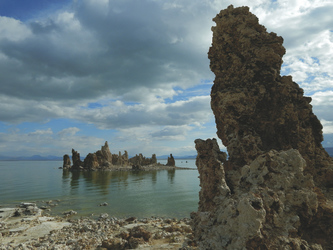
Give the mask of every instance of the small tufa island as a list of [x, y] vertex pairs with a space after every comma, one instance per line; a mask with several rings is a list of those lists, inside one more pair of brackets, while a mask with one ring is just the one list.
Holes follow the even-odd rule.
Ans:
[[68, 154], [63, 155], [63, 170], [85, 170], [89, 171], [102, 170], [146, 170], [179, 169], [184, 169], [175, 166], [175, 162], [174, 158], [171, 153], [166, 165], [162, 164], [158, 162], [155, 154], [153, 154], [151, 158], [144, 157], [141, 153], [131, 158], [128, 158], [128, 154], [126, 150], [122, 155], [120, 151], [119, 154], [111, 154], [107, 140], [102, 148], [94, 153], [89, 153], [83, 161], [82, 161], [80, 157], [80, 153], [72, 149], [72, 159], [73, 163], [72, 165], [71, 160]]

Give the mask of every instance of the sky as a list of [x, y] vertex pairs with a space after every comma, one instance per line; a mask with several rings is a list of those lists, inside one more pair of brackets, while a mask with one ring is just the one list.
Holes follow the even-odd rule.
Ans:
[[[333, 16], [333, 0], [327, 0], [228, 0], [56, 0], [0, 0], [0, 156], [57, 155], [70, 154], [72, 147], [83, 155], [97, 151], [107, 140], [112, 153], [127, 150], [130, 156], [143, 152], [144, 156], [173, 154], [177, 156], [196, 155], [194, 139], [217, 138], [214, 118], [210, 106], [210, 90], [215, 77], [209, 68], [207, 53], [212, 41], [211, 27], [216, 24], [211, 20], [223, 9], [232, 4], [236, 7], [247, 5], [269, 32], [274, 32], [283, 37], [287, 52], [283, 59], [282, 75], [290, 75], [304, 89], [305, 95], [311, 97], [314, 112], [323, 124], [324, 139], [323, 146], [333, 148]], [[221, 150], [225, 150], [224, 146], [220, 143]]]

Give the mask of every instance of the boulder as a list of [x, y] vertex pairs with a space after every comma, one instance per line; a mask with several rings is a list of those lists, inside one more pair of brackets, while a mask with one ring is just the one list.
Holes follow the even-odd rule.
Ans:
[[214, 84], [211, 91], [211, 107], [215, 116], [218, 136], [227, 148], [229, 157], [220, 151], [216, 140], [196, 140], [197, 158], [196, 162], [200, 176], [199, 211], [192, 214], [192, 225], [195, 238], [200, 249], [329, 249], [333, 240], [333, 229], [329, 228], [333, 221], [333, 194], [331, 190], [333, 186], [333, 162], [322, 146], [322, 126], [312, 111], [311, 98], [303, 96], [303, 90], [293, 81], [291, 76], [280, 76], [280, 70], [285, 49], [282, 45], [284, 39], [274, 33], [268, 33], [265, 27], [258, 23], [258, 18], [250, 12], [248, 7], [234, 8], [232, 5], [222, 11], [213, 19], [217, 24], [213, 29], [213, 42], [208, 54], [211, 69], [215, 75]]

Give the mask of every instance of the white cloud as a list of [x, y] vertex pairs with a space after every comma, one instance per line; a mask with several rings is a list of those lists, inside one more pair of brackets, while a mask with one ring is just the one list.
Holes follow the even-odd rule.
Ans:
[[323, 134], [333, 134], [333, 121], [331, 121], [321, 120], [321, 124], [323, 125]]
[[0, 16], [0, 40], [7, 40], [13, 42], [18, 42], [18, 41], [26, 39], [32, 35], [30, 34], [32, 34], [30, 30], [26, 25], [19, 21], [12, 18], [7, 17], [3, 16]]
[[78, 131], [79, 133], [80, 129], [76, 127], [69, 127], [71, 128], [67, 128], [62, 130], [58, 132], [58, 135], [61, 137], [74, 136]]
[[51, 128], [49, 128], [45, 130], [37, 130], [28, 134], [28, 136], [40, 136], [51, 135], [53, 134], [53, 130], [52, 132]]
[[[42, 156], [52, 155], [61, 156], [65, 154], [71, 154], [71, 150], [73, 147], [80, 152], [83, 157], [96, 147], [95, 151], [99, 149], [101, 145], [104, 145], [104, 139], [88, 136], [81, 136], [75, 135], [77, 128], [69, 128], [65, 129], [59, 133], [54, 133], [51, 128], [48, 128], [43, 130], [37, 130], [33, 132], [27, 133], [18, 129], [10, 131], [6, 133], [0, 133], [0, 142], [1, 140], [0, 149], [1, 155], [12, 156], [30, 156], [35, 154], [44, 155]], [[65, 131], [68, 134], [65, 136]]]
[[331, 90], [327, 90], [329, 91], [321, 92], [317, 92], [311, 96], [312, 98], [312, 104], [316, 106], [332, 106], [333, 108], [333, 91]]

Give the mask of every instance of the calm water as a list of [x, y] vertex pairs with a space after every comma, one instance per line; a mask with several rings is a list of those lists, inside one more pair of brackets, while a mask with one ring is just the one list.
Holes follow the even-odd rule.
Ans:
[[[79, 216], [97, 216], [104, 212], [113, 217], [120, 217], [135, 216], [140, 218], [153, 216], [172, 217], [188, 217], [191, 212], [197, 210], [198, 204], [199, 181], [197, 170], [168, 170], [135, 172], [127, 171], [113, 172], [109, 171], [101, 172], [65, 172], [57, 168], [63, 165], [61, 161], [0, 161], [0, 206], [14, 206], [22, 202], [38, 202], [38, 205], [45, 205], [44, 201], [58, 200], [57, 205], [49, 212], [53, 215], [59, 215], [63, 212], [70, 209], [77, 211]], [[176, 166], [195, 168], [195, 160], [176, 160]], [[102, 202], [107, 202], [109, 206], [99, 206]], [[160, 163], [166, 163], [161, 159]]]

